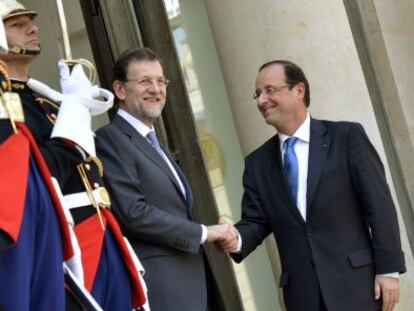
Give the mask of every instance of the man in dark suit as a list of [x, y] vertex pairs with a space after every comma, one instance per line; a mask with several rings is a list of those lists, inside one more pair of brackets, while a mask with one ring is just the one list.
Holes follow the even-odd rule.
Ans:
[[113, 88], [119, 103], [119, 108], [111, 123], [98, 130], [97, 149], [105, 168], [105, 180], [113, 202], [113, 210], [118, 219], [125, 234], [128, 238], [146, 270], [144, 278], [148, 287], [149, 303], [152, 311], [184, 310], [189, 311], [207, 310], [207, 303], [212, 311], [221, 309], [212, 302], [207, 302], [206, 262], [203, 257], [201, 245], [206, 241], [213, 242], [220, 236], [228, 236], [235, 235], [235, 230], [229, 225], [202, 226], [192, 220], [192, 195], [190, 187], [183, 173], [168, 151], [159, 145], [153, 126], [154, 121], [160, 116], [165, 104], [168, 81], [164, 76], [160, 60], [156, 54], [149, 49], [143, 48], [126, 51], [114, 65], [114, 77]]
[[296, 65], [287, 61], [273, 61], [263, 65], [259, 70], [254, 97], [266, 123], [275, 127], [279, 132], [246, 158], [243, 182], [245, 191], [242, 202], [242, 218], [235, 226], [239, 232], [239, 239], [227, 240], [217, 243], [222, 250], [230, 252], [234, 260], [239, 262], [247, 256], [272, 232], [275, 236], [281, 260], [282, 272], [279, 284], [283, 289], [285, 303], [288, 310], [344, 310], [380, 310], [382, 300], [382, 310], [392, 310], [399, 299], [399, 283], [398, 274], [406, 270], [401, 246], [396, 212], [385, 177], [383, 166], [379, 157], [360, 124], [348, 122], [334, 122], [317, 120], [310, 117], [307, 110], [310, 103], [309, 84], [302, 70]]

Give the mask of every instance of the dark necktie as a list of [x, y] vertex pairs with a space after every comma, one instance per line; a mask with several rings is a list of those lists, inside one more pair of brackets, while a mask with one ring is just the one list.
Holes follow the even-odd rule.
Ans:
[[298, 162], [296, 154], [294, 150], [294, 146], [298, 139], [297, 137], [292, 137], [287, 139], [284, 143], [285, 147], [284, 159], [283, 168], [283, 173], [286, 180], [295, 203], [296, 204], [298, 188]]

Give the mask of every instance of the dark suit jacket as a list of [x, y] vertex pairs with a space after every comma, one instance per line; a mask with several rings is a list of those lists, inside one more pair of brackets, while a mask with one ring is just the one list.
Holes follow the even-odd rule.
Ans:
[[319, 301], [321, 293], [328, 309], [337, 311], [362, 310], [376, 310], [380, 303], [374, 300], [374, 275], [380, 274], [405, 271], [405, 264], [401, 247], [396, 213], [387, 183], [385, 179], [383, 166], [375, 150], [365, 133], [361, 125], [355, 123], [320, 121], [311, 119], [307, 188], [307, 219], [304, 221], [290, 195], [282, 173], [282, 163], [278, 135], [273, 137], [246, 158], [245, 169], [243, 180], [245, 190], [242, 203], [242, 219], [236, 226], [242, 236], [242, 252], [232, 256], [236, 261], [240, 261], [255, 249], [268, 234], [273, 233], [276, 239], [281, 259], [282, 273], [279, 286], [283, 288], [285, 303], [288, 310], [319, 310]]
[[206, 284], [203, 257], [200, 251], [200, 244], [202, 232], [201, 226], [191, 220], [192, 196], [191, 190], [184, 175], [166, 150], [164, 150], [180, 177], [186, 190], [186, 198], [182, 193], [171, 171], [164, 160], [143, 136], [139, 134], [126, 120], [117, 115], [111, 123], [97, 131], [97, 151], [104, 164], [105, 175], [105, 181], [112, 200], [112, 209], [122, 228], [140, 259], [146, 271], [144, 278], [149, 289], [149, 300], [152, 311], [163, 310], [206, 310]]

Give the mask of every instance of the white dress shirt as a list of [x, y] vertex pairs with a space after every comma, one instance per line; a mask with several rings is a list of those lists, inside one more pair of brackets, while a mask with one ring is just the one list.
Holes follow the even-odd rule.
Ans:
[[307, 202], [306, 198], [307, 190], [308, 162], [309, 153], [310, 131], [310, 117], [308, 113], [305, 120], [302, 124], [292, 136], [288, 136], [279, 132], [278, 134], [280, 142], [280, 147], [282, 158], [282, 163], [284, 158], [285, 148], [284, 144], [287, 139], [291, 137], [296, 137], [298, 139], [294, 146], [294, 150], [296, 154], [298, 162], [298, 189], [296, 205], [304, 220], [306, 220], [306, 206]]

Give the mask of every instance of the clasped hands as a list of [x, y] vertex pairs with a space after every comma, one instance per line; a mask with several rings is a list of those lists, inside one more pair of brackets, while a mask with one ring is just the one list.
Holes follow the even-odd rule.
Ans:
[[217, 225], [212, 225], [207, 227], [207, 242], [214, 243], [217, 248], [224, 253], [228, 253], [233, 252], [237, 249], [239, 236], [237, 229], [233, 226], [231, 222], [224, 218], [220, 218]]

